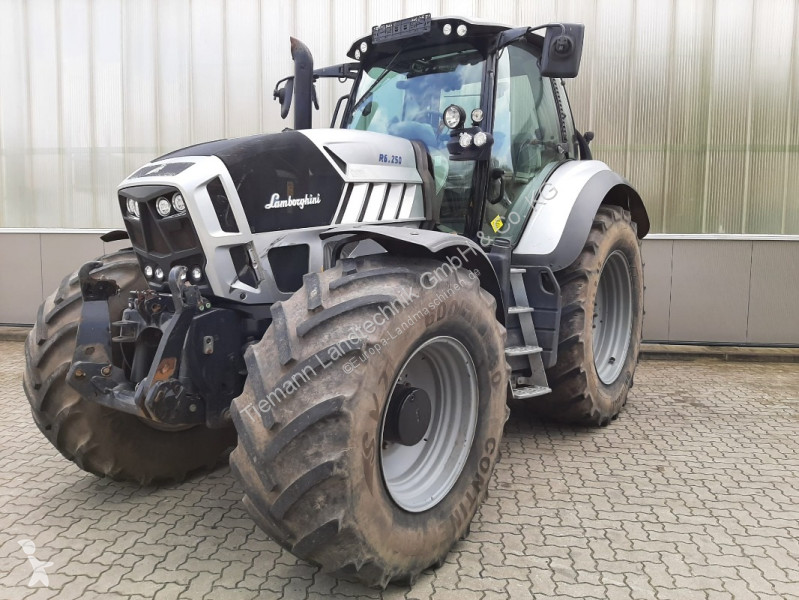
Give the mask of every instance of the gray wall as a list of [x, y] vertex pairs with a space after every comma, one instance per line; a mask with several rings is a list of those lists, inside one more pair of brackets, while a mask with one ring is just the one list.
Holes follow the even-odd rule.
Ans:
[[[644, 339], [650, 341], [729, 343], [734, 344], [799, 344], [799, 240], [773, 239], [691, 239], [654, 237], [643, 242], [643, 256], [645, 264], [645, 304]], [[35, 318], [37, 309], [43, 298], [54, 291], [65, 275], [76, 270], [83, 262], [125, 246], [126, 242], [104, 243], [99, 238], [100, 230], [53, 231], [11, 233], [7, 230], [0, 235], [0, 252], [3, 268], [0, 272], [0, 323], [31, 324]]]
[[799, 240], [770, 239], [766, 236], [745, 239], [730, 237], [726, 239], [692, 239], [688, 236], [676, 236], [668, 240], [661, 236], [654, 236], [643, 243], [643, 258], [645, 262], [645, 302], [644, 339], [651, 341], [726, 343], [764, 345], [775, 344], [799, 345]]
[[130, 246], [129, 242], [104, 243], [99, 236], [106, 231], [89, 230], [59, 231], [55, 233], [48, 231], [27, 231], [16, 233], [11, 230], [4, 230], [0, 235], [0, 311], [0, 324], [33, 324], [38, 308], [43, 299], [55, 291], [65, 276], [77, 270], [82, 263], [125, 246]]

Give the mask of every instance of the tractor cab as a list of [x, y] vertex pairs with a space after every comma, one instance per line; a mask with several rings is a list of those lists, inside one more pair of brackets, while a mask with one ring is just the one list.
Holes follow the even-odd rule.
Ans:
[[[428, 155], [435, 182], [436, 229], [481, 239], [486, 247], [499, 235], [516, 242], [546, 178], [562, 161], [578, 157], [575, 129], [561, 78], [577, 75], [582, 50], [583, 26], [559, 23], [535, 28], [513, 28], [456, 18], [432, 18], [428, 14], [374, 27], [371, 35], [355, 41], [347, 55], [358, 62], [313, 72], [315, 77], [346, 74], [354, 80], [339, 126], [346, 129], [376, 132], [423, 143]], [[389, 162], [398, 158], [387, 154], [380, 159]], [[546, 29], [544, 37], [533, 32]]]

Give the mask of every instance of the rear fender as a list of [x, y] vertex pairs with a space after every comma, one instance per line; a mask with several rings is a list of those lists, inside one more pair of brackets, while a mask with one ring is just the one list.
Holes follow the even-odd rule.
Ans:
[[[416, 258], [434, 259], [477, 272], [482, 287], [494, 296], [497, 302], [496, 311], [497, 318], [504, 326], [505, 322], [505, 310], [503, 296], [497, 275], [488, 257], [478, 244], [465, 237], [436, 231], [401, 227], [375, 225], [359, 227], [335, 227], [320, 235], [321, 240], [330, 240], [335, 238], [347, 243], [358, 240], [371, 240], [377, 243], [390, 254]], [[340, 249], [344, 244], [331, 243], [327, 246], [334, 254], [324, 258], [329, 267], [336, 260], [335, 249]]]
[[600, 161], [588, 160], [566, 162], [555, 170], [543, 187], [526, 227], [513, 253], [513, 265], [545, 266], [555, 271], [564, 269], [576, 260], [583, 248], [598, 209], [603, 204], [618, 205], [629, 211], [636, 226], [638, 238], [642, 238], [648, 233], [650, 225], [646, 209], [639, 195], [629, 182]]

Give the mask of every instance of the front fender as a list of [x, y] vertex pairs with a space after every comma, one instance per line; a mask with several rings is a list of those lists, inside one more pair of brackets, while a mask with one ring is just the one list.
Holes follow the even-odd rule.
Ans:
[[589, 233], [597, 211], [602, 204], [614, 204], [629, 210], [637, 228], [638, 237], [642, 238], [648, 233], [650, 225], [645, 207], [637, 191], [622, 177], [601, 161], [567, 161], [553, 172], [543, 189], [522, 235], [513, 253], [513, 264], [533, 266], [546, 266], [555, 271], [561, 270], [574, 262], [581, 252]]
[[345, 226], [331, 228], [319, 236], [322, 240], [345, 235], [348, 241], [368, 239], [375, 241], [390, 254], [405, 256], [409, 258], [431, 258], [458, 266], [461, 262], [464, 269], [477, 270], [481, 286], [494, 296], [497, 302], [496, 311], [497, 318], [504, 326], [505, 320], [505, 310], [503, 296], [497, 275], [491, 262], [480, 246], [466, 237], [435, 231], [402, 227], [374, 225], [357, 227]]

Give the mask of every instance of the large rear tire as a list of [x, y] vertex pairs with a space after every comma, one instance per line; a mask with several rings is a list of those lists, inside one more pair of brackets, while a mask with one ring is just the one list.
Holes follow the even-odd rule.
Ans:
[[[82, 300], [77, 275], [73, 273], [65, 278], [56, 292], [47, 298], [39, 310], [35, 325], [25, 344], [26, 362], [23, 384], [37, 426], [56, 449], [82, 469], [97, 475], [144, 484], [181, 480], [194, 471], [216, 465], [237, 442], [234, 427], [213, 430], [200, 426], [178, 431], [164, 431], [151, 427], [137, 417], [108, 408], [82, 398], [79, 393], [67, 384], [65, 378], [72, 361], [81, 314]], [[133, 250], [124, 250], [96, 259], [104, 265], [94, 271], [95, 275], [115, 280], [122, 291], [109, 301], [111, 321], [119, 320], [127, 302], [129, 290], [147, 288]]]
[[617, 417], [627, 400], [639, 354], [643, 313], [643, 270], [639, 241], [629, 212], [617, 206], [601, 206], [598, 212], [583, 250], [577, 260], [566, 269], [555, 274], [562, 291], [562, 312], [557, 364], [546, 372], [552, 393], [528, 404], [532, 409], [546, 417], [563, 422], [604, 426]]
[[[352, 575], [370, 585], [385, 587], [391, 581], [412, 581], [423, 569], [441, 562], [453, 544], [464, 535], [486, 491], [498, 453], [503, 426], [506, 419], [507, 369], [504, 357], [504, 329], [495, 317], [495, 299], [480, 287], [477, 277], [462, 270], [451, 270], [434, 261], [381, 256], [344, 260], [327, 272], [306, 275], [303, 287], [287, 301], [273, 305], [273, 323], [262, 340], [244, 354], [249, 374], [243, 394], [235, 401], [232, 413], [239, 435], [239, 445], [231, 456], [231, 466], [243, 484], [247, 509], [266, 533], [297, 556], [330, 571]], [[397, 428], [396, 414], [405, 401], [410, 408]]]

